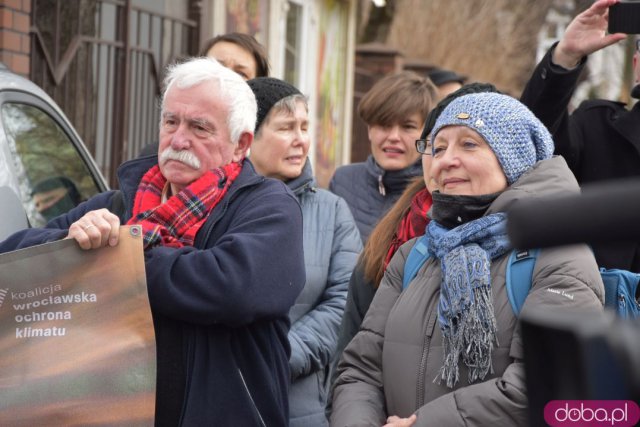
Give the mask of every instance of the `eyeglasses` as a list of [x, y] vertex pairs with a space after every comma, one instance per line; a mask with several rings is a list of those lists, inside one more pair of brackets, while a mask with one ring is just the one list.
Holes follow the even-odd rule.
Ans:
[[415, 142], [415, 146], [418, 153], [426, 155], [431, 155], [432, 153], [432, 144], [430, 138], [425, 138], [427, 139], [417, 139]]

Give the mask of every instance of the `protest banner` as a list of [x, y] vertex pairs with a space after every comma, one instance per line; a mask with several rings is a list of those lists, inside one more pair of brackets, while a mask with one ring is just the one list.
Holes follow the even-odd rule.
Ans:
[[139, 226], [122, 226], [118, 246], [83, 251], [74, 240], [66, 239], [0, 255], [0, 426], [75, 425], [150, 426], [154, 423], [156, 367], [154, 328], [147, 293], [141, 230]]

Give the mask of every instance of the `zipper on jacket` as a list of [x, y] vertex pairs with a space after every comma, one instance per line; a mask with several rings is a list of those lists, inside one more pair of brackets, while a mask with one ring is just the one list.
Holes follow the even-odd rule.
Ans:
[[435, 322], [437, 310], [437, 305], [434, 310], [430, 310], [431, 314], [427, 322], [423, 344], [422, 354], [419, 367], [416, 393], [417, 391], [416, 407], [420, 408], [424, 405], [426, 365], [430, 348], [430, 342], [433, 335], [433, 331], [435, 327]]
[[249, 390], [242, 373], [240, 369], [241, 368], [237, 368], [238, 372], [243, 384], [245, 391], [246, 391], [249, 398], [254, 409], [260, 420], [262, 427], [266, 427], [266, 424], [258, 408]]
[[423, 346], [422, 356], [420, 362], [417, 381], [417, 391], [416, 407], [419, 408], [424, 405], [424, 390], [426, 362], [429, 351], [429, 346], [431, 337], [425, 335]]
[[381, 174], [379, 175], [378, 176], [378, 188], [379, 192], [382, 196], [386, 196], [386, 190], [383, 181], [383, 175]]

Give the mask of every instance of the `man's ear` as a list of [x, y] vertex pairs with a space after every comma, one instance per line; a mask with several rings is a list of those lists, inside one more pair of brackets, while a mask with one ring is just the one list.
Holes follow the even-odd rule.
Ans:
[[253, 141], [253, 137], [254, 137], [253, 133], [247, 132], [243, 132], [240, 137], [236, 146], [234, 150], [233, 157], [232, 161], [237, 162], [243, 158], [247, 156], [248, 151]]

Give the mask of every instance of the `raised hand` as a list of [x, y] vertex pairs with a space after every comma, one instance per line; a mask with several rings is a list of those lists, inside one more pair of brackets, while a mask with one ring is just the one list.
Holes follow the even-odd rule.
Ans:
[[621, 33], [607, 34], [608, 18], [609, 7], [618, 2], [620, 0], [598, 0], [592, 4], [589, 8], [575, 17], [568, 26], [562, 38], [556, 47], [553, 54], [552, 61], [556, 64], [568, 69], [573, 68], [578, 65], [583, 57], [626, 38], [626, 35]]

